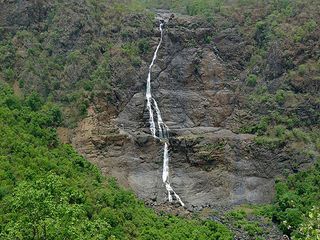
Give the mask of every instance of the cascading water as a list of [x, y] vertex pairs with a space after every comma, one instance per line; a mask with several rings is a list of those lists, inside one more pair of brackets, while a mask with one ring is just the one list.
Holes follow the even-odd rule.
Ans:
[[[151, 71], [157, 56], [158, 51], [161, 45], [163, 37], [163, 23], [161, 22], [159, 27], [161, 34], [160, 40], [156, 49], [154, 53], [152, 61], [150, 65], [147, 80], [147, 87], [146, 92], [147, 106], [149, 113], [149, 118], [150, 130], [153, 137], [159, 139], [164, 142], [163, 170], [162, 179], [168, 193], [168, 197], [169, 203], [173, 201], [172, 194], [178, 202], [184, 207], [184, 204], [179, 196], [173, 189], [170, 184], [169, 177], [169, 129], [162, 119], [160, 110], [156, 101], [152, 96], [151, 91]], [[154, 109], [156, 114], [157, 125], [155, 122]]]

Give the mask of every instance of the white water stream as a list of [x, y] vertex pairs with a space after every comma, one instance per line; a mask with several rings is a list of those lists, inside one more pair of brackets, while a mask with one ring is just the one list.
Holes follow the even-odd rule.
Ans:
[[[146, 92], [147, 106], [149, 113], [149, 118], [150, 130], [153, 137], [159, 139], [164, 142], [163, 170], [162, 179], [168, 193], [168, 198], [169, 202], [173, 201], [173, 195], [178, 202], [184, 207], [184, 204], [179, 196], [173, 189], [170, 184], [169, 177], [169, 129], [162, 119], [160, 110], [156, 101], [152, 96], [151, 91], [151, 71], [157, 56], [158, 51], [161, 45], [163, 37], [163, 23], [160, 23], [159, 29], [161, 33], [160, 40], [156, 49], [154, 53], [152, 61], [149, 67]], [[155, 109], [156, 116], [154, 116], [154, 111]], [[157, 124], [154, 122], [156, 118]]]

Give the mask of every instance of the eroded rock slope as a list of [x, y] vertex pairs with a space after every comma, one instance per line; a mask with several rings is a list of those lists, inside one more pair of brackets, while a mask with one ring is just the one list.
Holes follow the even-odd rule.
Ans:
[[[281, 151], [273, 151], [259, 148], [252, 140], [254, 136], [247, 134], [237, 134], [232, 131], [241, 115], [241, 102], [244, 97], [240, 91], [241, 85], [240, 76], [242, 69], [241, 65], [247, 55], [247, 44], [236, 29], [231, 28], [222, 32], [217, 32], [213, 25], [206, 24], [193, 17], [177, 16], [165, 25], [164, 41], [159, 51], [159, 55], [152, 73], [152, 91], [162, 112], [163, 119], [171, 130], [170, 149], [171, 158], [170, 167], [171, 181], [174, 188], [189, 208], [205, 206], [226, 206], [243, 203], [257, 203], [270, 202], [273, 196], [274, 179], [286, 169], [290, 169], [289, 157]], [[104, 173], [115, 177], [124, 185], [130, 188], [142, 199], [158, 204], [167, 202], [166, 192], [162, 182], [162, 152], [161, 144], [152, 138], [149, 131], [145, 97], [145, 88], [148, 62], [151, 58], [144, 61], [139, 77], [127, 75], [132, 84], [126, 100], [121, 103], [122, 107], [116, 111], [101, 99], [89, 108], [89, 116], [80, 123], [72, 140], [74, 146], [91, 161], [98, 165]], [[154, 49], [160, 36], [156, 29], [158, 23], [156, 18], [154, 26], [156, 35], [151, 42]], [[168, 14], [161, 12], [159, 18], [166, 18]]]

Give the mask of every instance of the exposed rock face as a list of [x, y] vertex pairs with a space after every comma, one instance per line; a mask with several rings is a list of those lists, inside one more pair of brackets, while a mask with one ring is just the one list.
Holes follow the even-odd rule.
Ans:
[[[164, 41], [152, 72], [152, 91], [162, 112], [163, 119], [171, 130], [170, 150], [171, 160], [170, 165], [172, 186], [189, 208], [203, 206], [226, 206], [243, 203], [261, 203], [271, 201], [273, 194], [274, 178], [281, 174], [283, 170], [290, 166], [284, 153], [260, 149], [252, 142], [253, 136], [246, 134], [236, 134], [232, 132], [234, 121], [229, 120], [241, 117], [239, 106], [242, 96], [237, 92], [240, 85], [238, 76], [242, 61], [235, 60], [246, 55], [245, 43], [233, 29], [216, 36], [215, 43], [205, 43], [204, 38], [213, 33], [214, 29], [202, 25], [195, 19], [178, 16], [166, 25]], [[166, 202], [166, 192], [162, 182], [162, 144], [154, 140], [149, 132], [145, 98], [146, 70], [146, 63], [141, 69], [140, 76], [131, 80], [133, 86], [127, 93], [130, 97], [124, 102], [120, 111], [115, 111], [100, 100], [98, 108], [105, 110], [97, 114], [94, 108], [90, 108], [89, 116], [80, 123], [72, 140], [75, 147], [91, 161], [98, 165], [104, 173], [116, 177], [123, 185], [132, 189], [140, 198], [157, 204]], [[227, 53], [231, 48], [233, 53]], [[157, 43], [156, 37], [153, 45]]]

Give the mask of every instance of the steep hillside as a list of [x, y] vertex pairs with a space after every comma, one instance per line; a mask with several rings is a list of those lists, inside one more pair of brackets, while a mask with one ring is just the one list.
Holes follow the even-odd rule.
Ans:
[[228, 239], [232, 239], [231, 234], [223, 225], [211, 221], [187, 220], [172, 216], [158, 216], [152, 210], [148, 209], [129, 192], [118, 186], [114, 180], [107, 181], [101, 174], [99, 170], [74, 151], [71, 146], [60, 144], [56, 132], [55, 128], [61, 119], [61, 113], [57, 107], [50, 103], [44, 104], [39, 96], [35, 94], [28, 96], [24, 101], [13, 95], [13, 91], [6, 85], [0, 84], [0, 135], [2, 140], [0, 144], [0, 171], [1, 175], [0, 202], [0, 239]]
[[[276, 5], [260, 3], [250, 9], [244, 6], [229, 8], [212, 16], [210, 21], [197, 16], [176, 15], [165, 27], [164, 45], [160, 50], [154, 71], [153, 91], [163, 113], [163, 117], [171, 130], [171, 141], [173, 177], [173, 183], [189, 205], [199, 206], [270, 202], [273, 197], [275, 178], [287, 175], [313, 163], [319, 155], [318, 139], [319, 133], [319, 96], [316, 83], [318, 54], [312, 54], [302, 61], [297, 46], [310, 47], [310, 52], [317, 49], [318, 38], [311, 38], [317, 34], [317, 27], [311, 22], [317, 20], [317, 16], [310, 14], [310, 19], [304, 21], [312, 25], [300, 40], [290, 39], [295, 32], [280, 35], [276, 32], [290, 22], [299, 21], [303, 6], [306, 11], [315, 12], [308, 5]], [[100, 166], [106, 174], [116, 176], [122, 184], [130, 186], [140, 197], [160, 203], [167, 200], [161, 187], [161, 155], [158, 147], [150, 137], [148, 127], [148, 114], [145, 107], [144, 97], [146, 73], [142, 67], [139, 78], [129, 78], [132, 82], [131, 86], [136, 86], [117, 112], [105, 111], [94, 111], [94, 104], [90, 116], [80, 124], [73, 142], [83, 154]], [[302, 62], [315, 62], [312, 69], [308, 67], [304, 81], [314, 82], [315, 87], [299, 91], [292, 84], [297, 69], [306, 65]], [[169, 18], [170, 14], [159, 10], [157, 18]], [[236, 12], [248, 15], [246, 20], [237, 15]], [[153, 50], [158, 42], [156, 37], [151, 44]], [[283, 55], [293, 49], [291, 58]], [[257, 9], [254, 16], [251, 9]], [[157, 30], [155, 23], [153, 32]]]
[[2, 3], [0, 14], [3, 20], [1, 24], [1, 78], [11, 83], [16, 82], [26, 93], [36, 91], [46, 98], [54, 100], [64, 106], [66, 118], [66, 125], [74, 127], [78, 119], [85, 116], [88, 107], [91, 102], [98, 102], [102, 99], [109, 99], [101, 107], [107, 107], [113, 111], [117, 110], [135, 87], [127, 77], [129, 75], [137, 79], [139, 70], [142, 64], [142, 56], [150, 51], [150, 35], [154, 35], [152, 28], [153, 24], [153, 18], [151, 13], [139, 13], [133, 14], [133, 10], [129, 10], [122, 4], [113, 4], [103, 1], [39, 1], [27, 2], [23, 1], [19, 3], [11, 2]]
[[[163, 42], [152, 70], [152, 92], [161, 110], [163, 119], [170, 129], [170, 173], [172, 186], [186, 204], [186, 209], [190, 212], [211, 208], [219, 213], [209, 213], [220, 221], [226, 221], [234, 231], [240, 231], [239, 239], [255, 239], [256, 235], [275, 240], [277, 233], [263, 236], [259, 226], [248, 222], [257, 217], [240, 209], [245, 204], [262, 204], [275, 203], [272, 207], [255, 211], [279, 224], [283, 232], [301, 239], [308, 235], [305, 224], [318, 225], [308, 215], [317, 215], [320, 202], [317, 185], [319, 178], [317, 161], [320, 155], [320, 36], [319, 21], [320, 3], [315, 0], [274, 0], [270, 1], [238, 0], [126, 1], [83, 0], [60, 1], [48, 0], [44, 1], [2, 1], [0, 8], [0, 80], [11, 85], [17, 95], [21, 97], [37, 92], [47, 101], [54, 102], [61, 107], [63, 119], [58, 132], [64, 142], [71, 143], [77, 151], [100, 169], [104, 175], [115, 177], [121, 185], [133, 190], [138, 197], [158, 210], [185, 211], [177, 205], [168, 203], [167, 195], [162, 179], [162, 143], [151, 136], [149, 126], [149, 114], [146, 106], [145, 93], [148, 68], [160, 36], [159, 27], [160, 21], [165, 21]], [[225, 210], [237, 209], [224, 216]], [[53, 133], [49, 132], [44, 135], [51, 138]], [[247, 228], [245, 235], [240, 234]]]

